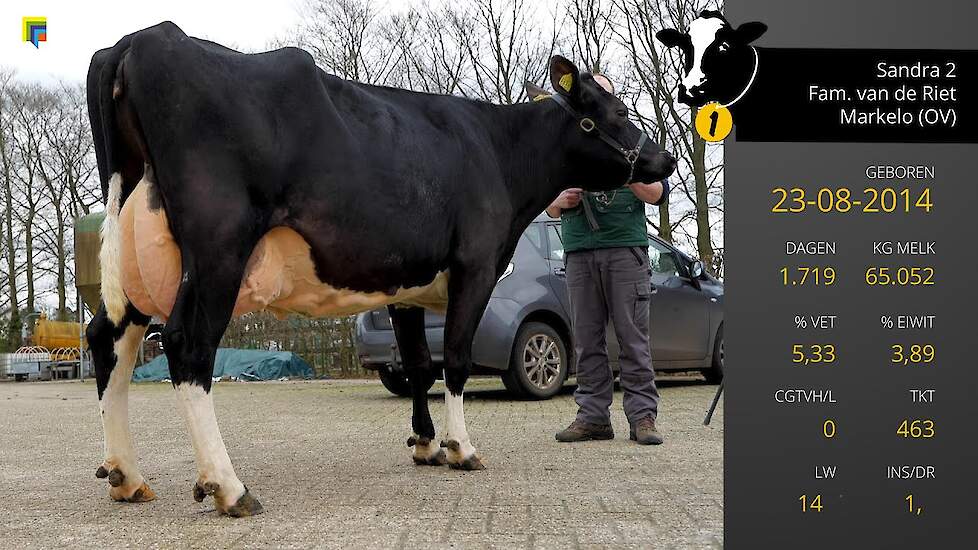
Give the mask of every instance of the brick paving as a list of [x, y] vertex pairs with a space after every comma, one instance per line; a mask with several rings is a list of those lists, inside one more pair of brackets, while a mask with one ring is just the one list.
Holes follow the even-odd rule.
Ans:
[[[415, 467], [403, 442], [410, 433], [410, 400], [390, 396], [376, 381], [345, 381], [269, 383], [219, 383], [215, 387], [219, 421], [239, 476], [259, 498], [267, 511], [258, 517], [237, 520], [218, 516], [209, 500], [199, 505], [191, 499], [191, 487], [196, 475], [189, 438], [169, 384], [134, 384], [130, 401], [131, 425], [142, 472], [160, 498], [147, 504], [119, 504], [108, 499], [108, 483], [93, 476], [103, 457], [94, 383], [0, 383], [0, 547], [47, 547], [240, 548], [251, 547], [294, 548], [722, 548], [722, 410], [709, 428], [701, 420], [716, 388], [692, 378], [676, 377], [663, 381], [660, 427], [667, 439], [662, 447], [642, 447], [627, 441], [628, 428], [620, 408], [621, 392], [616, 393], [615, 440], [569, 445], [555, 442], [552, 434], [571, 420], [576, 409], [569, 389], [549, 402], [511, 401], [496, 379], [472, 379], [465, 395], [468, 430], [488, 469], [480, 472], [459, 472], [443, 467]], [[439, 430], [444, 424], [440, 382], [432, 391], [432, 413]]]

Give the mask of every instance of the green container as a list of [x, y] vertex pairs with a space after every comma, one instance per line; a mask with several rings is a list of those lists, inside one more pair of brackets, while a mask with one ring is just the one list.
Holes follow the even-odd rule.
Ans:
[[97, 310], [101, 301], [100, 286], [100, 279], [101, 275], [99, 256], [101, 243], [100, 230], [106, 213], [103, 211], [83, 216], [75, 219], [74, 234], [75, 258], [75, 282], [76, 288], [89, 310], [94, 314]]

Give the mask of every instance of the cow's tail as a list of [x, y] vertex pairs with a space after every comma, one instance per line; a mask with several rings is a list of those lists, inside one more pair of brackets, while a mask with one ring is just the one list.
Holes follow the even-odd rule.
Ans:
[[119, 216], [122, 205], [141, 177], [142, 158], [138, 147], [132, 147], [127, 141], [119, 123], [124, 86], [123, 73], [123, 60], [129, 49], [132, 36], [127, 36], [113, 47], [99, 51], [93, 56], [87, 79], [87, 101], [106, 213], [101, 229], [100, 263], [101, 267], [101, 291], [105, 308], [110, 319], [117, 323], [124, 315], [128, 301], [122, 285], [121, 244]]

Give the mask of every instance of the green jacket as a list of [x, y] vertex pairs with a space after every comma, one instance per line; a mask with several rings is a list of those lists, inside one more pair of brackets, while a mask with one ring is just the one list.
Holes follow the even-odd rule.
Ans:
[[645, 213], [645, 203], [638, 199], [629, 188], [624, 187], [603, 194], [604, 201], [601, 193], [584, 193], [583, 199], [589, 202], [599, 227], [598, 231], [592, 231], [584, 211], [583, 203], [572, 210], [564, 210], [561, 215], [562, 238], [565, 253], [583, 250], [618, 247], [649, 246]]

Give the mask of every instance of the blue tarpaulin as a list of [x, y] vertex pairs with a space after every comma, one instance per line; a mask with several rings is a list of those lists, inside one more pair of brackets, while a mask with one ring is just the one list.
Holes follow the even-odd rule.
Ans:
[[[291, 352], [221, 348], [217, 350], [213, 378], [226, 378], [249, 381], [276, 380], [284, 377], [291, 378], [314, 378], [314, 371], [305, 360]], [[137, 382], [150, 381], [161, 381], [171, 378], [165, 354], [134, 370], [133, 381]]]

